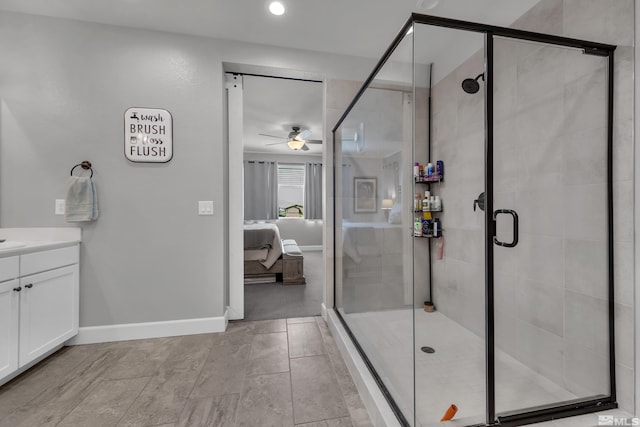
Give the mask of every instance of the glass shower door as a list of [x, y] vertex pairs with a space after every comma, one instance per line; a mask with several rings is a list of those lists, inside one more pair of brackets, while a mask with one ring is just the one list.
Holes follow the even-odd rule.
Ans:
[[606, 397], [610, 394], [609, 361], [609, 301], [608, 132], [608, 57], [585, 54], [577, 49], [499, 37], [494, 37], [493, 86], [493, 215], [497, 232], [494, 239], [495, 409], [498, 417]]

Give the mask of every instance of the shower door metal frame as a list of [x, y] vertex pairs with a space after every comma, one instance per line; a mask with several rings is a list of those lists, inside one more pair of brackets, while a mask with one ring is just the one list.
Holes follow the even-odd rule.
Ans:
[[[615, 372], [614, 256], [613, 225], [613, 121], [614, 69], [614, 52], [617, 46], [607, 44], [503, 27], [413, 13], [402, 27], [332, 130], [334, 147], [336, 143], [336, 132], [410, 29], [415, 23], [481, 33], [485, 35], [485, 213], [485, 285], [486, 405], [486, 423], [480, 426], [517, 426], [617, 408]], [[532, 408], [526, 412], [518, 411], [504, 415], [496, 414], [495, 403], [495, 347], [494, 300], [494, 238], [496, 234], [496, 223], [493, 216], [493, 91], [494, 83], [493, 52], [494, 36], [541, 43], [571, 48], [582, 49], [585, 54], [608, 57], [607, 106], [607, 170], [608, 260], [608, 321], [609, 343], [609, 373], [610, 395], [605, 397], [571, 402], [562, 402], [555, 406], [546, 406], [540, 409]], [[337, 308], [334, 301], [334, 308], [337, 315], [401, 424], [405, 427], [409, 424]], [[336, 272], [334, 267], [334, 293]], [[334, 179], [334, 196], [337, 187]]]

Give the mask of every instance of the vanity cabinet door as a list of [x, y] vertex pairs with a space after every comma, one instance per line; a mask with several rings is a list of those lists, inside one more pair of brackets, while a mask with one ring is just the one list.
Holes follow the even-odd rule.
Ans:
[[19, 341], [18, 337], [19, 307], [20, 296], [21, 290], [19, 286], [19, 280], [12, 280], [0, 283], [0, 380], [14, 372], [18, 367], [18, 345]]
[[69, 266], [21, 278], [20, 283], [22, 289], [20, 297], [20, 337], [19, 366], [23, 366], [77, 334], [78, 330], [78, 309], [79, 273], [78, 264]]

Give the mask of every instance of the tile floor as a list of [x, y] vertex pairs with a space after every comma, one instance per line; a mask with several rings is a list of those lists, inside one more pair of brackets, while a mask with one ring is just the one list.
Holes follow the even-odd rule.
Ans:
[[0, 387], [0, 427], [69, 426], [196, 426], [281, 427], [290, 426], [319, 427], [368, 427], [372, 425], [358, 393], [325, 322], [319, 316], [264, 321], [231, 323], [225, 333], [142, 340], [67, 347], [4, 386]]

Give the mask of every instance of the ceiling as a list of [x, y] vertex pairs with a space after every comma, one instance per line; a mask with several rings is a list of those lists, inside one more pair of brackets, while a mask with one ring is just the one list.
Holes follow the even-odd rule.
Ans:
[[418, 12], [490, 24], [508, 26], [539, 0], [441, 0], [432, 10], [420, 5], [432, 3], [437, 0], [280, 0], [288, 7], [285, 15], [278, 17], [271, 15], [267, 9], [269, 0], [35, 0], [0, 0], [0, 10], [5, 10], [130, 27], [235, 40], [308, 50], [376, 58], [380, 57], [411, 12]]
[[[412, 11], [496, 25], [508, 26], [540, 0], [281, 0], [288, 8], [284, 16], [276, 17], [268, 12], [268, 0], [5, 0], [0, 0], [0, 10], [4, 10], [136, 28], [218, 38], [307, 50], [372, 58], [380, 57]], [[285, 140], [293, 124], [312, 131], [311, 139], [322, 139], [322, 86], [318, 83], [245, 76], [244, 93], [244, 141], [245, 151], [296, 154], [284, 144], [266, 146], [272, 142], [279, 142], [276, 138], [260, 137], [260, 133], [279, 135]], [[309, 151], [298, 153], [321, 155], [322, 145], [312, 145]], [[424, 6], [436, 2], [435, 7], [428, 9]], [[478, 49], [469, 44], [466, 50]]]
[[[312, 132], [309, 139], [323, 140], [323, 125], [322, 100], [323, 88], [321, 83], [277, 78], [249, 76], [243, 76], [243, 140], [245, 152], [275, 153], [306, 155], [322, 155], [322, 145], [316, 144], [308, 144], [309, 151], [293, 151], [286, 144], [287, 138], [292, 126], [298, 126], [303, 130], [308, 130]], [[282, 137], [280, 139], [261, 136], [261, 133]]]

